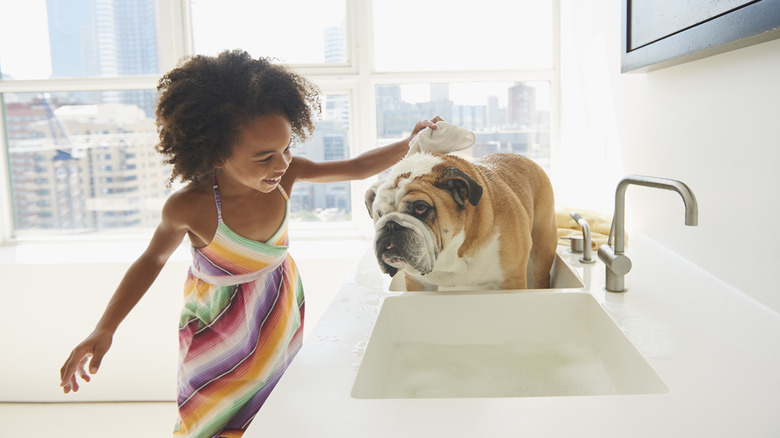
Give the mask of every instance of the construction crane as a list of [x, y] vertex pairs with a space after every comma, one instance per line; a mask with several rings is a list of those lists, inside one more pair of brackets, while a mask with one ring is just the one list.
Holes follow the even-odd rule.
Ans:
[[75, 150], [72, 146], [69, 151], [63, 148], [69, 146], [70, 144], [67, 131], [61, 120], [56, 115], [46, 92], [40, 96], [44, 108], [52, 138], [56, 147], [57, 154], [52, 159], [56, 161], [63, 160], [76, 159], [80, 158], [75, 154]]

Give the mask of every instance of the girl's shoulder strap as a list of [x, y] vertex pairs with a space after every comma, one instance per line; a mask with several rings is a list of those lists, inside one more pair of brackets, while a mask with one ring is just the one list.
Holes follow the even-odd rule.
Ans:
[[217, 181], [216, 170], [213, 175], [213, 189], [215, 202], [217, 211], [218, 219], [218, 223], [222, 223], [221, 208], [221, 203], [218, 186]]
[[287, 193], [279, 183], [277, 186], [277, 187], [281, 194], [285, 200], [285, 201], [289, 201], [289, 197]]

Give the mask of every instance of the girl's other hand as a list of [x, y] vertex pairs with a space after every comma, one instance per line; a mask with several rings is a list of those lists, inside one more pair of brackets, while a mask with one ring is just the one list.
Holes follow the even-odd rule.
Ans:
[[[61, 379], [60, 385], [63, 389], [64, 393], [77, 392], [79, 388], [78, 379], [79, 377], [86, 382], [90, 382], [90, 374], [96, 374], [100, 366], [102, 359], [110, 347], [112, 342], [112, 333], [101, 331], [96, 331], [91, 334], [74, 349], [60, 371]], [[88, 374], [85, 368], [87, 362], [91, 357]]]

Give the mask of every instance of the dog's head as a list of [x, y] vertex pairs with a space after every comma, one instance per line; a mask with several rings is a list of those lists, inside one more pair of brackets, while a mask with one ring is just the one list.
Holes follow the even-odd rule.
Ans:
[[393, 277], [399, 270], [410, 269], [423, 276], [432, 271], [439, 253], [452, 239], [463, 231], [466, 217], [479, 202], [483, 188], [462, 169], [464, 161], [456, 157], [433, 154], [415, 154], [405, 158], [395, 166], [387, 178], [374, 184], [366, 193], [366, 205], [375, 225], [375, 251], [380, 268]]

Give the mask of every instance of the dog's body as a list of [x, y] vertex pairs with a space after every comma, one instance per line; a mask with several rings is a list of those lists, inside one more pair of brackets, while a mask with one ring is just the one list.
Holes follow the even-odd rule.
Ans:
[[439, 287], [470, 286], [499, 289], [549, 288], [551, 267], [557, 243], [557, 234], [552, 186], [544, 170], [531, 160], [517, 154], [492, 154], [471, 162], [453, 155], [420, 153], [408, 156], [393, 168], [389, 177], [375, 185], [366, 193], [366, 203], [376, 227], [375, 250], [381, 269], [392, 276], [402, 270], [405, 274], [407, 290], [435, 290]]

